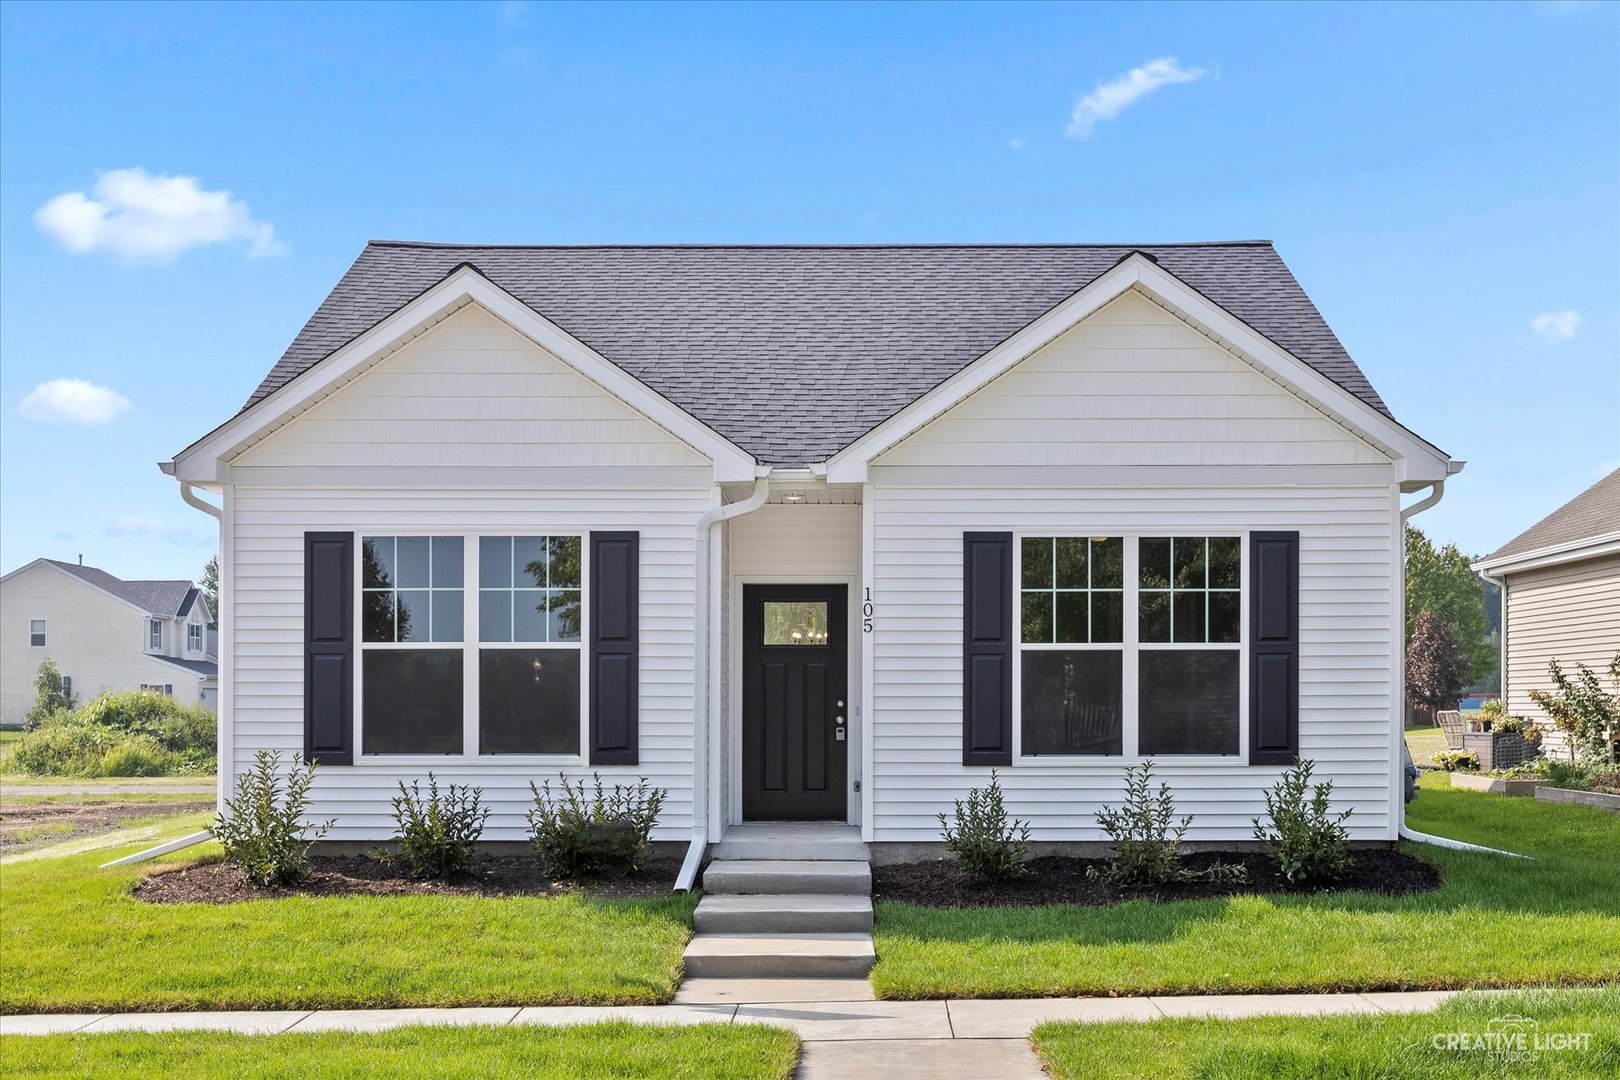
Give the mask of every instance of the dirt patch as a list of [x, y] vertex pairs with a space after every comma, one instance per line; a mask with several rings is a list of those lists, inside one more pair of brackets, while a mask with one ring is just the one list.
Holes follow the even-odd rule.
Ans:
[[211, 810], [215, 806], [212, 799], [200, 798], [187, 801], [138, 802], [113, 800], [80, 802], [66, 801], [7, 803], [0, 805], [0, 854], [12, 855], [59, 843], [101, 835], [113, 831], [131, 821]]
[[552, 881], [542, 875], [534, 858], [521, 856], [475, 856], [466, 872], [449, 881], [414, 880], [404, 868], [363, 856], [312, 856], [310, 878], [301, 885], [273, 890], [252, 884], [239, 868], [219, 861], [153, 873], [135, 887], [134, 896], [152, 903], [228, 903], [299, 896], [385, 895], [500, 896], [577, 894], [600, 899], [654, 898], [670, 895], [681, 864], [679, 859], [652, 859], [645, 863], [638, 874], [620, 879], [579, 884]]
[[1438, 870], [1431, 864], [1391, 849], [1356, 850], [1351, 870], [1330, 888], [1293, 891], [1267, 856], [1259, 852], [1202, 852], [1184, 857], [1183, 865], [1197, 871], [1217, 862], [1242, 865], [1248, 873], [1246, 882], [1185, 882], [1154, 891], [1125, 893], [1087, 875], [1087, 868], [1107, 861], [1054, 855], [1029, 859], [1025, 877], [993, 886], [976, 885], [952, 862], [941, 860], [908, 864], [873, 867], [873, 899], [899, 901], [930, 907], [1025, 906], [1060, 904], [1100, 907], [1135, 899], [1178, 900], [1289, 892], [1312, 895], [1348, 892], [1367, 892], [1396, 895], [1430, 891], [1442, 884]]

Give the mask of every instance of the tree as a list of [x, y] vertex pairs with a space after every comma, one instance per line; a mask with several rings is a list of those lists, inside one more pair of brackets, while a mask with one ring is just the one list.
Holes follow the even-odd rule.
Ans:
[[1424, 611], [1417, 616], [1406, 654], [1406, 694], [1413, 703], [1432, 709], [1455, 709], [1462, 690], [1467, 683], [1468, 661], [1449, 624], [1433, 611]]
[[216, 554], [207, 561], [198, 584], [202, 591], [210, 612], [210, 627], [217, 627], [219, 617], [219, 568], [218, 557]]
[[66, 681], [53, 661], [46, 658], [39, 666], [35, 679], [36, 701], [25, 716], [24, 725], [27, 730], [34, 730], [52, 713], [72, 710], [74, 706], [72, 696], [67, 687]]
[[1499, 652], [1486, 614], [1483, 581], [1469, 568], [1470, 558], [1451, 543], [1437, 549], [1421, 530], [1407, 525], [1405, 532], [1406, 584], [1406, 639], [1409, 644], [1413, 639], [1417, 619], [1424, 611], [1435, 614], [1448, 625], [1468, 664], [1463, 685], [1486, 678], [1495, 672], [1499, 663]]

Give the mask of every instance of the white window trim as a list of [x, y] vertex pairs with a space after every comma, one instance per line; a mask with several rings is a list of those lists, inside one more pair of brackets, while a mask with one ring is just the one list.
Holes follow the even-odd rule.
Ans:
[[[200, 652], [204, 650], [204, 636], [202, 624], [193, 622], [187, 622], [187, 633], [186, 648], [188, 652]], [[193, 637], [197, 639], [193, 645]]]
[[[161, 653], [163, 649], [162, 619], [157, 618], [148, 618], [146, 651], [153, 653]], [[154, 631], [156, 632], [156, 642], [153, 641]]]
[[[1014, 768], [1083, 769], [1116, 774], [1123, 768], [1150, 762], [1165, 768], [1222, 766], [1232, 768], [1249, 766], [1249, 699], [1251, 526], [1158, 524], [1150, 529], [1123, 530], [1102, 527], [1061, 529], [1034, 527], [1013, 531], [1012, 574], [1013, 589], [1012, 756]], [[1218, 649], [1235, 651], [1239, 654], [1238, 749], [1234, 755], [1187, 754], [1142, 755], [1139, 751], [1139, 657], [1143, 646], [1139, 641], [1139, 541], [1145, 537], [1232, 536], [1240, 538], [1240, 641], [1235, 643], [1152, 643], [1146, 648], [1165, 651]], [[1104, 535], [1123, 539], [1123, 640], [1119, 643], [1032, 643], [1026, 647], [1022, 640], [1022, 550], [1024, 537], [1080, 538]], [[1025, 650], [1122, 650], [1122, 753], [1118, 755], [1024, 755], [1022, 749], [1022, 655]]]
[[[48, 641], [48, 618], [34, 618], [30, 617], [28, 621], [29, 648], [46, 648]], [[41, 628], [39, 635], [42, 640], [36, 645], [33, 641], [34, 634], [33, 627], [36, 622]]]
[[[445, 762], [545, 767], [583, 767], [589, 760], [589, 667], [584, 651], [590, 636], [589, 572], [591, 528], [563, 528], [533, 532], [514, 528], [471, 531], [371, 526], [355, 529], [353, 622], [356, 663], [354, 675], [354, 768], [382, 769], [442, 766]], [[479, 542], [486, 537], [507, 537], [519, 535], [578, 536], [581, 543], [581, 625], [578, 643], [483, 642], [479, 640]], [[483, 649], [536, 647], [580, 650], [579, 753], [570, 754], [480, 754], [479, 669]], [[363, 625], [364, 577], [363, 547], [366, 536], [421, 537], [455, 537], [463, 540], [463, 634], [461, 642], [365, 642]], [[364, 653], [368, 650], [440, 650], [458, 648], [463, 654], [463, 751], [459, 754], [365, 754], [364, 749]]]

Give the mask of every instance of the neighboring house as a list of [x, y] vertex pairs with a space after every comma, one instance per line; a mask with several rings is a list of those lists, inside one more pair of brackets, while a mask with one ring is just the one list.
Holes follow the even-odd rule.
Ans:
[[[1584, 664], [1607, 683], [1607, 669], [1620, 649], [1620, 472], [1619, 468], [1497, 550], [1474, 563], [1472, 568], [1502, 587], [1501, 697], [1508, 712], [1548, 725], [1547, 715], [1529, 696], [1532, 690], [1552, 690], [1548, 664], [1555, 659], [1566, 674], [1574, 674], [1577, 664]], [[1543, 736], [1543, 751], [1553, 755], [1568, 749], [1564, 733], [1549, 729]]]
[[221, 495], [223, 785], [265, 748], [319, 759], [310, 816], [335, 819], [334, 841], [386, 838], [396, 782], [426, 775], [482, 787], [492, 840], [523, 839], [530, 781], [600, 772], [609, 783], [642, 777], [670, 791], [656, 839], [711, 841], [739, 820], [800, 819], [857, 823], [880, 858], [940, 839], [936, 816], [999, 768], [1009, 805], [1041, 841], [1100, 841], [1094, 811], [1121, 798], [1124, 766], [1152, 759], [1200, 841], [1248, 841], [1266, 789], [1298, 754], [1316, 760], [1357, 841], [1393, 840], [1401, 818], [1402, 493], [1436, 487], [1462, 466], [1397, 422], [1267, 242], [1151, 246], [585, 247], [575, 248], [369, 244], [239, 413], [164, 464], [195, 506], [197, 488]]
[[182, 701], [217, 708], [218, 688], [217, 655], [208, 649], [208, 628], [212, 615], [199, 589], [185, 580], [123, 580], [95, 567], [40, 558], [0, 578], [0, 725], [20, 725], [36, 697], [34, 681], [41, 662], [50, 658], [69, 682], [72, 694], [81, 705], [108, 690], [154, 689]]

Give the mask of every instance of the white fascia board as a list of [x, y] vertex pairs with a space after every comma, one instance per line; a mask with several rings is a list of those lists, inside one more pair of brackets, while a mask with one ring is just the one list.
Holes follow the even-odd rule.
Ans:
[[1450, 463], [1448, 456], [1267, 339], [1144, 256], [1133, 254], [920, 398], [830, 458], [824, 467], [830, 483], [866, 482], [870, 461], [964, 400], [1128, 290], [1136, 288], [1233, 351], [1359, 437], [1391, 457], [1402, 481], [1445, 479]]
[[392, 315], [176, 455], [168, 474], [193, 483], [224, 483], [226, 465], [232, 456], [327, 396], [331, 392], [467, 304], [478, 303], [527, 338], [713, 462], [717, 481], [752, 480], [756, 463], [751, 455], [469, 267], [461, 267]]
[[1497, 558], [1482, 559], [1471, 564], [1471, 569], [1477, 572], [1485, 572], [1494, 576], [1536, 569], [1620, 553], [1620, 531]]

